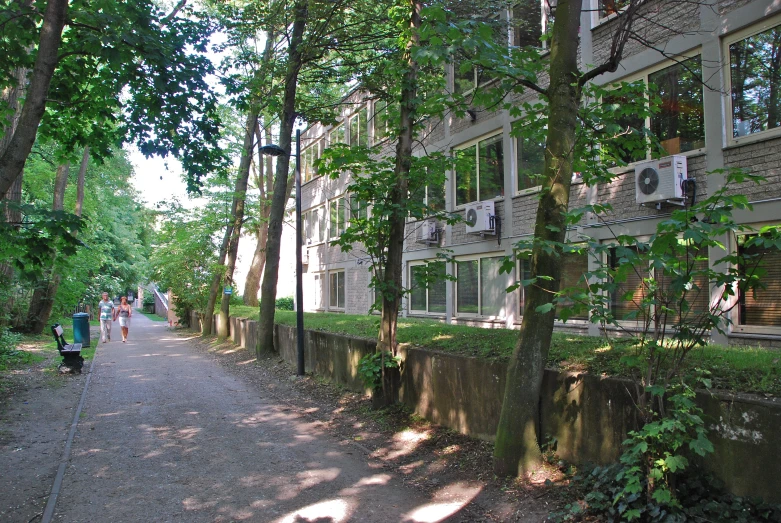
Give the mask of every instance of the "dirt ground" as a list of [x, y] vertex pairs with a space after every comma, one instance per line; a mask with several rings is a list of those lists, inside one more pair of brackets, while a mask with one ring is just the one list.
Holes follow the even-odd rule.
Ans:
[[461, 514], [468, 521], [482, 522], [497, 521], [529, 522], [546, 521], [548, 513], [563, 504], [566, 491], [566, 478], [555, 466], [548, 466], [530, 478], [519, 480], [495, 478], [492, 468], [492, 445], [433, 424], [413, 415], [401, 407], [379, 412], [372, 410], [370, 398], [337, 387], [314, 376], [294, 377], [295, 370], [279, 358], [254, 360], [254, 355], [228, 342], [204, 341], [196, 345], [198, 350], [205, 351], [247, 382], [316, 420], [324, 424], [335, 437], [349, 440], [366, 454], [369, 460], [379, 462], [385, 470], [399, 475], [405, 483], [420, 491], [434, 494], [441, 486], [460, 482], [479, 493]]
[[[253, 355], [228, 343], [218, 344], [211, 340], [197, 340], [190, 344], [191, 349], [214, 358], [221, 366], [248, 384], [324, 428], [337, 439], [348, 442], [374, 466], [379, 466], [416, 491], [435, 497], [449, 496], [443, 485], [460, 485], [463, 491], [452, 496], [474, 493], [473, 499], [460, 514], [459, 521], [544, 521], [550, 510], [561, 504], [566, 491], [562, 474], [553, 466], [532, 477], [517, 481], [496, 479], [491, 471], [491, 444], [470, 439], [417, 418], [400, 408], [379, 412], [371, 410], [369, 398], [335, 387], [315, 377], [295, 378], [293, 369], [277, 358], [256, 361]], [[9, 372], [0, 377], [4, 389], [0, 409], [0, 521], [38, 522], [47, 502], [72, 420], [87, 376], [88, 361], [83, 375], [58, 375], [54, 370], [59, 359], [55, 351], [46, 351], [46, 360], [30, 367]], [[41, 351], [40, 346], [28, 345], [23, 350]], [[179, 332], [180, 336], [192, 337], [192, 332]]]
[[40, 520], [49, 497], [68, 433], [83, 389], [87, 374], [60, 375], [55, 371], [60, 359], [56, 351], [40, 349], [46, 343], [24, 344], [21, 349], [44, 355], [45, 360], [31, 366], [6, 372], [0, 378], [0, 389], [5, 391], [0, 397], [0, 521], [27, 522]]

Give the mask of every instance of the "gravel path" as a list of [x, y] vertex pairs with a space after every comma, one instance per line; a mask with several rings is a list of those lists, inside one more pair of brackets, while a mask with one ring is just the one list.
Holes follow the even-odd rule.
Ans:
[[372, 468], [360, 448], [330, 436], [317, 422], [250, 387], [205, 355], [188, 349], [189, 339], [170, 334], [165, 323], [134, 314], [128, 342], [113, 341], [98, 348], [91, 381], [53, 519], [71, 522], [114, 521], [213, 521], [336, 522], [445, 521], [459, 521], [458, 508], [463, 504], [456, 490], [444, 499], [432, 499], [406, 486], [381, 468]]

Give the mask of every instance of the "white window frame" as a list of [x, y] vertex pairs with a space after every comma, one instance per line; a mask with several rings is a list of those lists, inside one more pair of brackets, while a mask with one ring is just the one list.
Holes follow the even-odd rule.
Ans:
[[[407, 308], [409, 314], [416, 315], [436, 316], [439, 317], [446, 315], [446, 311], [440, 312], [430, 312], [429, 293], [429, 289], [425, 288], [426, 298], [426, 310], [414, 309], [412, 307], [411, 292], [409, 296]], [[426, 260], [417, 260], [408, 262], [408, 278], [409, 286], [411, 289], [413, 267], [424, 266], [428, 263], [438, 261], [435, 259], [428, 259]], [[443, 279], [443, 283], [447, 282]]]
[[[520, 285], [517, 290], [518, 294], [517, 305], [518, 311], [517, 322], [521, 321], [523, 317], [525, 296], [524, 286]], [[521, 258], [517, 258], [515, 268], [517, 276], [516, 280], [520, 282], [524, 279], [523, 276], [522, 264], [523, 260]], [[571, 318], [566, 323], [568, 325], [588, 325], [590, 322], [588, 318], [585, 319], [581, 318]], [[554, 318], [555, 323], [564, 325], [565, 323], [558, 318]], [[586, 255], [587, 259], [592, 254], [588, 253]], [[573, 245], [583, 245], [577, 242]], [[526, 252], [530, 254], [531, 250]]]
[[594, 29], [601, 25], [610, 21], [617, 17], [627, 9], [628, 5], [620, 8], [617, 12], [611, 14], [605, 17], [602, 17], [599, 7], [599, 0], [590, 0], [591, 17], [591, 21], [592, 29]]
[[[540, 23], [541, 35], [546, 35], [550, 29], [549, 25], [550, 19], [554, 6], [551, 5], [551, 0], [539, 0], [540, 6]], [[509, 19], [514, 21], [513, 12], [514, 14], [514, 9], [519, 2], [514, 2], [509, 9]], [[542, 40], [540, 43], [540, 48], [544, 50], [549, 50], [550, 44], [548, 40]], [[513, 46], [515, 42], [515, 35], [513, 31], [510, 41]]]
[[[328, 214], [328, 233], [327, 235], [330, 240], [338, 239], [347, 227], [347, 223], [345, 205], [345, 195], [343, 195], [330, 199], [327, 204]], [[331, 205], [334, 203], [338, 204], [336, 213], [337, 215], [341, 214], [342, 218], [342, 227], [340, 231], [338, 228], [338, 221], [337, 224], [337, 234], [332, 236], [332, 220]]]
[[[760, 335], [781, 336], [781, 327], [773, 326], [749, 325], [740, 325], [740, 308], [738, 304], [739, 296], [738, 290], [736, 288], [734, 299], [735, 307], [729, 312], [731, 321], [729, 332], [731, 334], [748, 335]], [[778, 221], [765, 222], [749, 224], [756, 231], [751, 231], [733, 236], [730, 240], [730, 248], [732, 253], [737, 253], [738, 245], [737, 236], [748, 236], [758, 234], [761, 228], [768, 225], [779, 225]], [[738, 269], [734, 265], [733, 269]]]
[[[344, 122], [340, 122], [339, 124], [333, 126], [328, 132], [328, 146], [336, 145], [334, 143], [341, 143], [346, 145], [346, 140], [347, 142], [348, 136], [347, 129]], [[341, 142], [334, 142], [333, 136], [338, 133], [340, 128], [344, 131], [344, 140]]]
[[[505, 316], [486, 316], [481, 314], [482, 306], [482, 278], [481, 271], [482, 259], [491, 258], [503, 258], [506, 254], [502, 252], [497, 252], [493, 253], [484, 253], [472, 255], [459, 256], [454, 259], [454, 273], [456, 277], [453, 287], [453, 311], [454, 317], [461, 318], [477, 318], [489, 320], [496, 320], [505, 319], [507, 313], [506, 296], [505, 292], [505, 304], [503, 307], [505, 310]], [[458, 290], [459, 286], [458, 273], [458, 263], [463, 262], [474, 261], [478, 260], [478, 267], [477, 274], [478, 278], [477, 287], [477, 294], [478, 300], [477, 307], [478, 313], [466, 313], [458, 311]], [[505, 273], [499, 273], [499, 277], [507, 275]]]
[[[454, 155], [461, 151], [475, 145], [475, 162], [477, 186], [476, 191], [479, 199], [480, 194], [480, 180], [479, 147], [481, 142], [497, 137], [501, 137], [500, 141], [503, 149], [503, 162], [506, 164], [507, 159], [504, 148], [504, 132], [498, 131], [472, 140], [459, 145], [452, 150]], [[452, 180], [453, 198], [454, 210], [458, 210], [465, 209], [468, 204], [486, 200], [477, 200], [459, 203], [457, 199], [458, 185], [457, 181], [458, 171], [454, 169], [448, 178]], [[494, 201], [503, 201], [506, 197], [503, 195], [488, 199]], [[504, 172], [502, 174], [502, 186], [504, 191], [505, 187]]]
[[[612, 82], [610, 84], [618, 84], [622, 82], [631, 83], [641, 79], [648, 88], [649, 76], [666, 68], [671, 67], [682, 61], [698, 56], [702, 56], [700, 46], [678, 55], [678, 61], [672, 60], [667, 60], [645, 69]], [[625, 166], [618, 166], [610, 168], [610, 172], [628, 172], [634, 169], [634, 166], [652, 159], [652, 149], [649, 143], [646, 148], [646, 154], [644, 158], [629, 163]], [[707, 140], [704, 136], [704, 147], [674, 154], [682, 156], [698, 156], [706, 153]], [[647, 129], [651, 129], [651, 119], [650, 115], [645, 118], [643, 124]], [[705, 132], [705, 109], [703, 100], [703, 132]], [[609, 90], [609, 85], [605, 87]]]
[[315, 311], [324, 311], [326, 308], [324, 303], [325, 299], [325, 288], [323, 282], [326, 277], [326, 272], [316, 272], [313, 276], [314, 296], [313, 307]]
[[[325, 213], [327, 209], [325, 204], [321, 204], [307, 210], [302, 216], [302, 220], [305, 218], [304, 226], [307, 233], [305, 240], [308, 245], [316, 245], [324, 243], [326, 240], [326, 231], [321, 229], [320, 225], [322, 224], [323, 228], [326, 228], [327, 218], [324, 214], [322, 220], [319, 218], [320, 213]], [[318, 212], [318, 220], [315, 224], [310, 222], [312, 213], [316, 211]], [[314, 226], [316, 226], [316, 231]]]
[[[302, 166], [301, 178], [302, 184], [305, 184], [320, 176], [314, 166], [314, 161], [320, 158], [324, 149], [323, 148], [324, 140], [321, 138], [316, 141], [301, 151], [301, 168]], [[317, 154], [315, 158], [308, 159], [307, 156], [312, 155], [313, 153]], [[311, 175], [307, 175], [307, 166], [311, 171]]]
[[759, 21], [722, 38], [722, 50], [724, 58], [724, 72], [726, 96], [723, 97], [725, 102], [725, 127], [727, 139], [727, 145], [736, 145], [761, 141], [781, 135], [781, 127], [766, 130], [735, 138], [734, 136], [731, 74], [730, 68], [731, 62], [729, 49], [730, 45], [768, 30], [781, 24], [781, 13]]
[[[367, 104], [361, 104], [347, 119], [347, 125], [345, 128], [345, 136], [349, 146], [351, 147], [359, 145], [362, 138], [360, 131], [360, 119], [362, 111], [365, 115], [366, 133], [365, 142], [365, 146], [368, 147], [370, 143], [369, 139], [371, 134], [369, 125], [369, 108]], [[352, 129], [353, 121], [358, 119], [358, 142], [354, 144], [352, 138]]]
[[[344, 269], [335, 269], [327, 271], [328, 289], [328, 301], [327, 310], [343, 312], [345, 310], [346, 306], [347, 283]], [[333, 275], [339, 275], [340, 273], [344, 289], [344, 296], [342, 296], [345, 305], [341, 307], [338, 306], [339, 300], [339, 296], [337, 292], [336, 297], [336, 301], [337, 305], [331, 305], [332, 292], [331, 283]], [[335, 289], [338, 291], [338, 282]]]

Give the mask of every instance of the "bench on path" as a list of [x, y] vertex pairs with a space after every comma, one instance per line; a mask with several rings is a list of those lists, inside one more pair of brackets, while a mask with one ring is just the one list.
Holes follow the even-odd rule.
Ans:
[[52, 332], [57, 343], [57, 347], [60, 354], [64, 358], [58, 367], [59, 370], [65, 372], [76, 372], [80, 373], [85, 359], [81, 355], [82, 343], [78, 343], [68, 344], [63, 337], [64, 330], [60, 324], [56, 323], [51, 328]]

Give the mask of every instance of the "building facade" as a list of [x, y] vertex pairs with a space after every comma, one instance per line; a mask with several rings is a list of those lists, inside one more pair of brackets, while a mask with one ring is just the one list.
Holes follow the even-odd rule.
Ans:
[[[705, 173], [739, 166], [768, 179], [761, 187], [747, 184], [730, 188], [748, 196], [755, 210], [735, 213], [737, 221], [754, 226], [781, 223], [781, 6], [776, 0], [714, 0], [702, 2], [649, 0], [634, 27], [640, 38], [628, 42], [619, 70], [596, 79], [601, 84], [641, 80], [658, 86], [663, 109], [643, 123], [654, 132], [668, 154], [681, 157], [701, 199], [723, 184], [724, 175]], [[520, 261], [510, 275], [499, 271], [502, 258], [513, 255], [513, 244], [533, 233], [539, 189], [527, 175], [542, 164], [541, 146], [511, 135], [515, 118], [503, 110], [477, 111], [461, 119], [453, 115], [428, 125], [425, 150], [475, 156], [474, 173], [449, 173], [444, 187], [428, 187], [425, 196], [429, 204], [463, 216], [479, 202], [489, 202], [502, 225], [500, 235], [468, 231], [464, 220], [451, 226], [438, 221], [434, 241], [423, 222], [410, 222], [404, 258], [405, 286], [416, 288], [403, 302], [403, 315], [488, 327], [517, 328], [520, 324], [524, 298], [522, 287], [508, 294], [505, 289], [522, 278], [526, 267]], [[374, 301], [367, 260], [359, 248], [347, 253], [330, 243], [349, 223], [349, 176], [334, 180], [318, 175], [312, 164], [330, 143], [383, 144], [382, 119], [374, 115], [383, 109], [358, 89], [347, 97], [337, 126], [312, 125], [302, 136], [302, 207], [305, 225], [304, 310], [364, 314]], [[636, 165], [652, 158], [651, 151], [618, 170], [612, 183], [588, 186], [577, 178], [573, 180], [570, 207], [609, 202], [614, 208], [604, 221], [586, 218], [576, 232], [607, 242], [620, 233], [644, 238], [654, 233], [658, 223], [670, 215], [670, 205], [638, 205]], [[729, 312], [732, 323], [727, 336], [712, 334], [718, 343], [781, 345], [781, 253], [772, 249], [765, 253], [767, 288], [738, 298], [741, 303]], [[581, 70], [605, 60], [609, 52], [621, 1], [585, 0], [581, 24]], [[457, 280], [443, 280], [427, 288], [415, 287], [415, 267], [435, 258], [440, 249], [449, 249], [456, 260], [444, 269]], [[552, 18], [547, 0], [527, 0], [501, 14], [512, 21], [513, 15], [533, 18], [538, 37]], [[571, 255], [564, 260], [563, 285], [572, 285], [594, 263], [585, 255]], [[598, 328], [584, 316], [557, 323], [557, 328], [598, 335]], [[454, 91], [471, 89], [480, 79], [457, 75], [451, 68], [448, 81]], [[528, 34], [512, 29], [507, 42], [523, 43]], [[730, 250], [740, 249], [740, 237], [723, 239]], [[533, 91], [513, 102], [535, 102]], [[693, 81], [690, 73], [701, 74], [703, 81]], [[711, 262], [725, 253], [711, 252]], [[396, 144], [385, 143], [389, 155]]]

